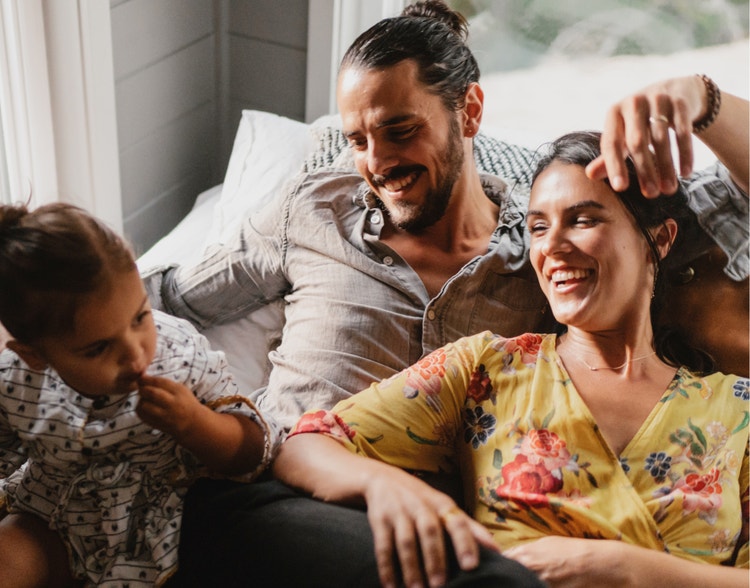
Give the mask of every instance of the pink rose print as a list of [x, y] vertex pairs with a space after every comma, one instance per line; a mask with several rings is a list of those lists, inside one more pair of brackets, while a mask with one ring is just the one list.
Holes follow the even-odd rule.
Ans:
[[444, 349], [438, 349], [421, 359], [408, 370], [404, 390], [404, 395], [408, 398], [415, 398], [418, 394], [420, 390], [429, 395], [435, 395], [439, 393], [441, 380], [445, 373], [446, 355]]
[[505, 348], [508, 353], [513, 353], [517, 350], [521, 350], [521, 361], [526, 365], [532, 365], [536, 363], [541, 344], [543, 340], [543, 336], [538, 334], [528, 333], [514, 338], [507, 341]]
[[312, 413], [307, 413], [303, 415], [293, 429], [289, 436], [290, 437], [297, 434], [314, 432], [315, 433], [328, 433], [335, 437], [353, 439], [356, 432], [350, 429], [340, 417], [331, 411], [322, 410]]
[[480, 364], [476, 370], [471, 375], [467, 391], [467, 396], [477, 403], [482, 402], [490, 398], [493, 390], [489, 373], [485, 369], [484, 365]]
[[555, 470], [563, 467], [570, 461], [571, 457], [569, 452], [566, 447], [566, 442], [558, 437], [555, 433], [545, 429], [538, 430], [532, 429], [528, 433], [522, 440], [519, 447], [519, 453], [527, 458], [530, 463], [534, 465], [541, 463], [547, 470]]
[[558, 492], [563, 486], [561, 476], [556, 476], [541, 464], [530, 463], [525, 455], [518, 455], [513, 461], [504, 465], [501, 470], [503, 482], [496, 490], [497, 495], [502, 498], [510, 499], [532, 505], [547, 505], [549, 500], [546, 494]]
[[714, 468], [706, 474], [699, 474], [693, 473], [689, 474], [675, 484], [675, 489], [682, 492], [683, 496], [683, 512], [688, 513], [698, 511], [702, 514], [704, 513], [710, 518], [712, 513], [722, 506], [722, 487], [719, 481], [720, 471]]

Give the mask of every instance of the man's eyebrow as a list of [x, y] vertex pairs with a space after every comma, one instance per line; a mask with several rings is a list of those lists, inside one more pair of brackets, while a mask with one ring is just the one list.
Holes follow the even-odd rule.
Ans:
[[415, 118], [415, 114], [403, 114], [385, 120], [378, 123], [377, 128], [381, 128], [395, 125], [410, 121]]
[[[378, 122], [375, 126], [376, 129], [380, 129], [401, 124], [405, 122], [411, 122], [415, 118], [415, 114], [405, 114], [401, 115], [398, 115], [382, 121]], [[360, 135], [362, 132], [355, 130], [347, 130], [343, 129], [342, 133], [345, 138], [351, 138], [349, 137]]]

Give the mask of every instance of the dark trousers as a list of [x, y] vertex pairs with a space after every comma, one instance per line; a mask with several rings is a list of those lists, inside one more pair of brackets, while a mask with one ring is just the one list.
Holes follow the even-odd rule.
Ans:
[[[371, 529], [364, 511], [319, 501], [305, 496], [274, 480], [245, 484], [228, 481], [201, 480], [190, 490], [186, 499], [181, 538], [179, 571], [168, 583], [168, 588], [189, 587], [319, 587], [323, 588], [379, 586]], [[545, 586], [534, 574], [519, 564], [489, 550], [483, 550], [480, 567], [470, 572], [461, 572], [451, 552], [451, 579], [446, 586], [539, 588]]]

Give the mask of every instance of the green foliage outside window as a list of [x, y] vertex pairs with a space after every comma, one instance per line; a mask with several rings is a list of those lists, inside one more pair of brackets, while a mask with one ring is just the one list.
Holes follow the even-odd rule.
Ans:
[[471, 25], [469, 41], [483, 70], [498, 71], [529, 67], [550, 56], [573, 58], [652, 54], [664, 54], [737, 41], [748, 38], [749, 0], [453, 0], [448, 3], [467, 17]]

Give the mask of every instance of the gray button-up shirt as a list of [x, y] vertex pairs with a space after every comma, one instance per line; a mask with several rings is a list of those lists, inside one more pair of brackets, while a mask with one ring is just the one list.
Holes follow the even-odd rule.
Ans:
[[153, 304], [204, 327], [238, 318], [271, 301], [284, 298], [285, 324], [281, 343], [270, 355], [273, 368], [267, 385], [255, 398], [264, 415], [289, 428], [306, 409], [331, 406], [337, 401], [411, 365], [427, 353], [459, 337], [488, 329], [510, 336], [550, 327], [546, 301], [527, 261], [524, 220], [525, 201], [518, 202], [507, 193], [505, 182], [493, 176], [482, 176], [486, 194], [502, 209], [486, 255], [471, 260], [431, 299], [419, 277], [396, 252], [378, 240], [384, 225], [383, 212], [371, 201], [362, 178], [356, 174], [326, 171], [304, 176], [280, 202], [270, 204], [246, 220], [235, 240], [212, 250], [196, 268], [169, 268], [163, 275], [160, 290], [161, 303], [153, 293], [160, 273], [146, 278]]
[[[213, 248], [198, 266], [146, 272], [146, 282], [153, 305], [204, 327], [242, 317], [273, 300], [284, 300], [285, 324], [281, 343], [270, 355], [272, 369], [267, 387], [252, 394], [263, 414], [288, 429], [306, 409], [331, 407], [336, 402], [411, 365], [427, 353], [455, 339], [487, 329], [508, 337], [531, 331], [549, 331], [554, 323], [527, 257], [528, 244], [524, 224], [528, 193], [521, 189], [510, 194], [504, 181], [490, 175], [481, 176], [486, 195], [501, 207], [498, 220], [486, 253], [473, 259], [445, 284], [437, 296], [431, 299], [419, 277], [397, 253], [379, 240], [384, 214], [371, 199], [361, 176], [336, 170], [301, 176], [295, 186], [284, 196], [246, 219], [235, 241]], [[714, 199], [726, 203], [730, 199], [725, 195]]]

